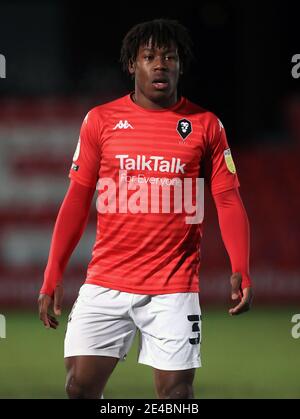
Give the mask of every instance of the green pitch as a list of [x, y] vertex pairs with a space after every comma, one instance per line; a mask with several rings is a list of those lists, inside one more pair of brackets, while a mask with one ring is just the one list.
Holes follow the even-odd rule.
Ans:
[[[226, 314], [226, 308], [222, 309], [203, 308], [202, 343], [202, 355], [203, 367], [197, 370], [195, 384], [195, 398], [300, 398], [300, 339], [293, 339], [291, 335], [291, 319], [293, 314], [300, 313], [300, 308], [269, 308], [256, 308], [250, 313], [233, 318]], [[63, 360], [63, 340], [67, 316], [62, 317], [58, 331], [44, 329], [36, 314], [4, 312], [6, 319], [6, 339], [0, 339], [0, 398], [65, 398], [64, 386], [65, 376]], [[126, 361], [118, 364], [107, 386], [104, 398], [155, 398], [151, 368], [136, 363], [137, 343], [136, 341]]]

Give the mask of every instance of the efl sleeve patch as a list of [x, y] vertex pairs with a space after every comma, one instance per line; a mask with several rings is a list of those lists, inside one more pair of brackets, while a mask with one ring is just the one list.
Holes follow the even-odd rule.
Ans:
[[236, 172], [236, 170], [235, 166], [231, 153], [230, 149], [229, 148], [225, 150], [224, 153], [225, 162], [228, 170], [233, 174], [237, 173]]

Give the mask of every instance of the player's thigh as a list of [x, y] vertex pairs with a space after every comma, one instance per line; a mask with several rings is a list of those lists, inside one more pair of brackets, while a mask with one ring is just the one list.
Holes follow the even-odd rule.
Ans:
[[93, 356], [119, 358], [124, 360], [133, 342], [136, 332], [136, 327], [133, 321], [128, 315], [128, 311], [130, 307], [130, 295], [128, 294], [98, 286], [87, 284], [81, 287], [79, 295], [70, 314], [64, 342], [64, 354], [65, 358], [85, 356]]
[[174, 294], [156, 295], [151, 299], [150, 303], [145, 306], [137, 307], [134, 314], [141, 333], [139, 351], [139, 362], [145, 364], [149, 365], [158, 370], [169, 371], [179, 371], [197, 368], [201, 366], [200, 352], [201, 334], [201, 310], [197, 293], [178, 293]]
[[154, 368], [154, 377], [155, 387], [156, 393], [159, 398], [194, 398], [193, 389], [193, 383], [195, 375], [195, 368], [185, 370], [171, 371], [161, 370]]
[[66, 382], [66, 390], [70, 393], [75, 392], [87, 394], [91, 397], [99, 398], [109, 378], [120, 359], [114, 357], [98, 356], [75, 356], [65, 358], [65, 365], [67, 373]]

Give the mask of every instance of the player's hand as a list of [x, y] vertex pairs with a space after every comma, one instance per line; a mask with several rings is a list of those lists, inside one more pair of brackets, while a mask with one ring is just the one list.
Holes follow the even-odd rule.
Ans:
[[59, 323], [55, 317], [49, 313], [50, 309], [53, 309], [53, 311], [56, 316], [60, 316], [61, 314], [63, 294], [63, 287], [60, 285], [55, 289], [53, 298], [46, 294], [40, 294], [38, 301], [39, 309], [39, 317], [42, 322], [46, 328], [51, 328], [55, 329], [58, 327]]
[[230, 279], [232, 289], [231, 290], [231, 296], [232, 300], [239, 303], [234, 307], [229, 310], [229, 315], [237, 315], [241, 314], [250, 310], [252, 304], [253, 296], [253, 292], [252, 288], [246, 288], [242, 290], [241, 287], [242, 279], [242, 275], [239, 273], [234, 273]]

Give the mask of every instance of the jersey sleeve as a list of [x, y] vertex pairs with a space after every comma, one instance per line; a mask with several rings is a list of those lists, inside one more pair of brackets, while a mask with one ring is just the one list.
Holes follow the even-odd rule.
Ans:
[[215, 116], [213, 115], [212, 121], [208, 129], [208, 135], [207, 148], [205, 154], [202, 173], [213, 195], [235, 188], [240, 186], [235, 166], [230, 149], [228, 144], [224, 127], [220, 120]]
[[100, 167], [101, 157], [100, 134], [99, 119], [92, 109], [85, 117], [81, 127], [80, 134], [76, 149], [73, 158], [73, 162], [69, 172], [69, 178], [87, 187], [96, 187]]

